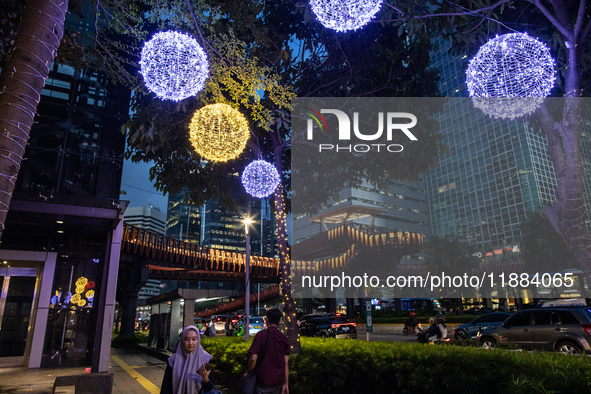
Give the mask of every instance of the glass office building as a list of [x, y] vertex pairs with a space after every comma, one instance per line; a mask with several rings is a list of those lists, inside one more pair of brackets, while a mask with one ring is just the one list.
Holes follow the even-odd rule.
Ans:
[[126, 205], [119, 197], [125, 141], [120, 128], [127, 118], [130, 90], [111, 84], [104, 73], [53, 63], [42, 92], [36, 119], [19, 173], [0, 247], [0, 285], [4, 289], [0, 296], [0, 366], [56, 367], [91, 366], [94, 373], [108, 370], [110, 344], [115, 297], [108, 289], [117, 280], [123, 215]]
[[[496, 247], [518, 245], [521, 239], [519, 224], [526, 219], [527, 212], [537, 211], [542, 205], [553, 204], [556, 181], [553, 167], [547, 152], [547, 141], [544, 134], [531, 128], [522, 120], [500, 120], [482, 116], [479, 109], [473, 107], [467, 95], [465, 76], [462, 66], [467, 60], [466, 56], [452, 56], [447, 53], [451, 43], [439, 40], [439, 51], [432, 54], [433, 66], [441, 71], [440, 90], [444, 96], [453, 97], [446, 105], [443, 115], [438, 118], [445, 143], [450, 147], [450, 153], [440, 158], [439, 166], [426, 176], [427, 191], [429, 198], [430, 221], [432, 233], [442, 237], [449, 234], [459, 236], [471, 245]], [[588, 155], [583, 159], [589, 167]]]
[[277, 241], [275, 219], [268, 199], [256, 200], [252, 201], [250, 207], [245, 206], [234, 210], [221, 206], [214, 200], [210, 200], [200, 207], [184, 202], [185, 191], [175, 195], [169, 196], [166, 236], [172, 238], [194, 243], [212, 248], [243, 253], [245, 252], [245, 231], [243, 221], [246, 216], [251, 216], [253, 223], [250, 228], [251, 236], [251, 254], [269, 257], [275, 257], [277, 253]]

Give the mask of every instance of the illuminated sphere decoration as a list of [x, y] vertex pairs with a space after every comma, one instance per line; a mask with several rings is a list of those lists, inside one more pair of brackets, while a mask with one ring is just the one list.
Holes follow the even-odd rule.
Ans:
[[263, 160], [256, 160], [249, 164], [245, 169], [241, 177], [242, 183], [248, 193], [253, 196], [259, 198], [263, 198], [272, 194], [276, 189], [280, 182], [280, 178], [275, 166]]
[[311, 0], [310, 3], [312, 10], [322, 25], [328, 28], [341, 32], [357, 29], [367, 24], [375, 15], [380, 9], [382, 5], [382, 0]]
[[233, 159], [239, 156], [246, 146], [246, 143], [250, 135], [248, 123], [245, 117], [238, 111], [228, 105], [219, 103], [208, 105], [196, 111], [189, 126], [190, 130], [190, 140], [196, 151], [202, 158], [216, 162], [225, 162]]
[[490, 116], [512, 119], [534, 112], [549, 94], [555, 83], [555, 63], [548, 48], [541, 42], [523, 33], [512, 33], [496, 37], [481, 47], [475, 57], [470, 61], [467, 71], [467, 87], [470, 95], [473, 99], [474, 105]]
[[202, 90], [209, 73], [209, 67], [206, 54], [196, 40], [185, 34], [170, 31], [157, 33], [152, 39], [146, 42], [141, 53], [140, 68], [146, 86], [161, 99], [179, 101], [195, 95]]

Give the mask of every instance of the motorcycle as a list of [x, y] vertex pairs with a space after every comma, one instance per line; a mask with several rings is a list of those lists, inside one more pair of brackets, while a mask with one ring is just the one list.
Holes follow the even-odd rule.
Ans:
[[417, 326], [413, 326], [413, 327], [409, 329], [409, 327], [405, 325], [402, 331], [404, 335], [410, 335], [408, 334], [418, 335], [418, 334], [423, 332], [420, 322]]

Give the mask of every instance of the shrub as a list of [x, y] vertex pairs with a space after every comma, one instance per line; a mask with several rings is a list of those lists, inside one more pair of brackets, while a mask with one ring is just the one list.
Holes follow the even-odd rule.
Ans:
[[[541, 352], [513, 352], [502, 350], [486, 350], [474, 347], [474, 342], [458, 341], [459, 346], [427, 345], [408, 343], [395, 343], [354, 341], [312, 338], [302, 338], [302, 355], [290, 358], [290, 392], [311, 394], [344, 392], [351, 393], [415, 393], [421, 391], [460, 393], [573, 393], [591, 392], [591, 371], [588, 367], [588, 358]], [[249, 345], [238, 338], [204, 338], [202, 343], [205, 349], [213, 355], [215, 367], [221, 371], [238, 378], [246, 371], [247, 353]]]
[[116, 347], [130, 347], [135, 345], [139, 343], [148, 343], [148, 334], [143, 332], [137, 333], [133, 335], [127, 336], [121, 336], [114, 332], [112, 335], [112, 339], [111, 346]]

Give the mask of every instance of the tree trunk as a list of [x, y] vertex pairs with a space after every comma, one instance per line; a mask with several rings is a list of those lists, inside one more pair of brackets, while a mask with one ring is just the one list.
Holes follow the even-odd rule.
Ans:
[[55, 56], [63, 34], [65, 16], [68, 6], [68, 0], [30, 0], [25, 8], [18, 33], [0, 77], [0, 161], [0, 238], [4, 229], [4, 224], [29, 135], [44, 84], [49, 72], [49, 68]]
[[291, 275], [290, 256], [290, 252], [287, 246], [287, 238], [285, 222], [285, 208], [283, 196], [283, 187], [280, 183], [274, 194], [279, 251], [280, 263], [280, 276], [283, 302], [284, 312], [284, 321], [286, 328], [286, 334], [289, 340], [292, 354], [300, 354], [301, 350], [297, 321], [295, 300], [292, 296]]
[[591, 237], [585, 223], [587, 216], [584, 198], [582, 176], [582, 164], [580, 146], [580, 126], [581, 122], [580, 95], [579, 55], [577, 47], [568, 49], [568, 66], [565, 78], [565, 95], [562, 121], [554, 123], [546, 108], [542, 107], [539, 112], [544, 130], [547, 136], [550, 156], [554, 166], [557, 179], [556, 200], [553, 206], [544, 206], [544, 212], [555, 230], [564, 240], [577, 259], [588, 283], [591, 283]]

